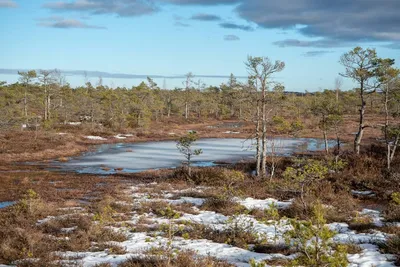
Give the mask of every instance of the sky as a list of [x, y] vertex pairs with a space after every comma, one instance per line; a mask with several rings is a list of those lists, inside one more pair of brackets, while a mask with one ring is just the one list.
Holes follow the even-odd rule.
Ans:
[[[165, 79], [168, 89], [181, 86], [182, 79], [167, 77], [178, 76], [191, 72], [208, 85], [220, 85], [232, 73], [237, 76], [246, 77], [247, 73], [244, 63], [248, 56], [265, 56], [271, 59], [285, 61], [286, 68], [272, 78], [286, 86], [286, 91], [314, 91], [334, 87], [334, 81], [344, 69], [339, 62], [340, 56], [356, 46], [376, 48], [379, 57], [393, 58], [400, 63], [400, 0], [194, 0], [0, 0], [0, 33], [1, 39], [0, 64], [0, 79], [15, 83], [18, 75], [8, 74], [6, 70], [41, 69], [79, 70], [160, 77], [154, 80], [162, 87]], [[144, 78], [123, 79], [111, 75], [102, 79], [106, 86], [130, 86], [139, 84]], [[82, 85], [85, 81], [84, 75], [65, 75], [72, 86]], [[355, 84], [343, 78], [343, 89], [351, 89]], [[99, 77], [86, 78], [94, 84]]]

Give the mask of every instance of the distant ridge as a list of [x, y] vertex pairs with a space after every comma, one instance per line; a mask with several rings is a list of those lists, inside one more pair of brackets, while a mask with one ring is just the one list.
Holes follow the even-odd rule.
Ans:
[[[63, 75], [70, 76], [79, 76], [96, 77], [109, 78], [132, 79], [146, 79], [147, 77], [156, 78], [177, 79], [181, 79], [185, 77], [185, 75], [163, 76], [165, 75], [146, 75], [130, 74], [116, 73], [112, 73], [97, 71], [73, 70], [60, 70]], [[27, 71], [32, 69], [0, 69], [0, 74], [17, 75], [19, 71]], [[231, 75], [195, 75], [195, 77], [204, 78], [229, 78]], [[234, 76], [237, 78], [247, 78], [247, 76]]]

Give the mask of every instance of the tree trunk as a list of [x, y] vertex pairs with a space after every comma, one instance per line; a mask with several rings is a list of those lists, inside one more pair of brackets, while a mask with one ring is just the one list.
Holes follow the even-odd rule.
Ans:
[[[336, 141], [337, 149], [335, 153], [335, 163], [337, 167], [337, 165], [339, 160], [340, 152], [341, 147], [339, 133], [338, 128], [336, 125], [335, 127]], [[335, 171], [337, 171], [336, 169]]]
[[25, 86], [24, 97], [24, 112], [25, 122], [27, 125], [28, 120], [27, 105], [27, 89]]
[[188, 104], [189, 103], [185, 102], [185, 119], [188, 119]]
[[188, 173], [190, 179], [191, 177], [191, 156], [189, 153], [188, 158], [187, 164], [188, 166]]
[[364, 99], [364, 93], [363, 84], [363, 80], [361, 83], [360, 93], [361, 101], [361, 106], [359, 112], [360, 115], [359, 120], [359, 128], [354, 141], [354, 150], [357, 155], [361, 154], [360, 153], [361, 142], [362, 140], [365, 126], [364, 125], [364, 119], [366, 103]]
[[47, 119], [50, 119], [51, 117], [51, 107], [50, 109], [51, 105], [51, 101], [50, 94], [48, 94], [47, 99]]
[[263, 85], [262, 92], [262, 147], [261, 166], [261, 176], [264, 177], [266, 176], [266, 164], [267, 146], [267, 132], [266, 134], [267, 129], [267, 125], [266, 124], [267, 120], [266, 101], [265, 88]]
[[256, 175], [259, 176], [260, 176], [261, 163], [261, 149], [260, 130], [260, 110], [259, 101], [257, 101], [257, 108], [256, 127]]
[[274, 178], [276, 166], [277, 165], [276, 158], [276, 154], [275, 139], [271, 138], [271, 149], [270, 153], [271, 157], [271, 162], [270, 179], [272, 180]]
[[400, 137], [400, 135], [397, 135], [393, 144], [392, 151], [390, 157], [390, 162], [392, 162], [394, 158], [395, 153], [398, 145], [399, 145]]
[[329, 149], [327, 135], [327, 131], [325, 130], [324, 129], [323, 133], [325, 148], [326, 155], [327, 154], [329, 154]]
[[47, 121], [48, 117], [47, 118], [48, 113], [47, 108], [48, 110], [47, 94], [47, 89], [45, 85], [45, 92], [44, 107], [44, 120]]
[[388, 104], [389, 100], [388, 93], [388, 88], [387, 86], [385, 92], [384, 90], [385, 96], [385, 100], [384, 104], [385, 112], [385, 124], [384, 128], [385, 140], [387, 147], [387, 169], [390, 170], [391, 166], [391, 159], [390, 161], [391, 153], [391, 148], [390, 143], [388, 129], [389, 131], [389, 115]]
[[171, 114], [171, 100], [172, 99], [168, 98], [167, 105], [167, 117], [169, 118]]

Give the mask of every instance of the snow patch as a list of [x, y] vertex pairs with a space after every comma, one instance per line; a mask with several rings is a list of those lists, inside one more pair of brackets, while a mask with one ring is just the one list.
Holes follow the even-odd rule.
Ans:
[[85, 138], [92, 140], [106, 140], [108, 139], [98, 136], [85, 136]]
[[183, 204], [187, 203], [192, 204], [195, 206], [202, 206], [204, 204], [205, 200], [206, 199], [201, 198], [185, 197], [181, 197], [180, 199], [172, 200], [171, 199], [165, 200], [169, 203], [175, 205]]
[[286, 201], [279, 201], [275, 199], [271, 198], [269, 198], [264, 200], [249, 198], [243, 199], [245, 200], [236, 199], [237, 202], [242, 205], [248, 209], [262, 209], [260, 210], [270, 209], [270, 205], [272, 204], [276, 205], [278, 209], [285, 209], [289, 207], [292, 203], [292, 200]]
[[75, 125], [80, 125], [83, 123], [81, 122], [69, 122], [66, 124], [77, 126]]
[[229, 134], [240, 134], [240, 132], [234, 131], [227, 131], [222, 133]]
[[361, 215], [365, 215], [371, 218], [375, 226], [379, 227], [383, 227], [384, 225], [384, 221], [383, 223], [384, 218], [382, 217], [380, 212], [376, 210], [367, 209], [363, 209], [360, 213]]
[[375, 245], [371, 244], [363, 244], [359, 246], [364, 250], [359, 254], [355, 254], [351, 255], [351, 254], [348, 255], [348, 259], [350, 263], [350, 267], [368, 267], [375, 266], [386, 267], [390, 267], [395, 266], [393, 262], [390, 262], [395, 260], [395, 256], [388, 254], [382, 254], [379, 252], [379, 248]]
[[368, 196], [372, 197], [377, 195], [372, 191], [365, 191], [351, 190], [351, 193], [354, 195], [364, 196]]

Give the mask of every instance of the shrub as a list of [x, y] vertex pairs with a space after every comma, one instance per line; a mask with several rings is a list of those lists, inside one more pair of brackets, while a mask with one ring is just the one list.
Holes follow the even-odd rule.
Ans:
[[297, 135], [300, 131], [304, 129], [304, 125], [302, 121], [298, 119], [297, 120], [291, 123], [290, 126], [290, 130], [291, 134], [293, 134], [294, 136], [298, 136]]
[[255, 244], [259, 240], [259, 236], [255, 230], [253, 222], [248, 218], [241, 215], [236, 215], [229, 217], [226, 223], [226, 227], [223, 232], [223, 234], [225, 237], [225, 243], [230, 245], [239, 247], [247, 249], [249, 244]]
[[[233, 267], [233, 265], [223, 261], [210, 257], [203, 257], [197, 256], [194, 252], [190, 251], [183, 251], [174, 256], [174, 257], [169, 264], [165, 258], [165, 257], [146, 256], [142, 257], [135, 257], [131, 258], [124, 262], [118, 265], [118, 267], [163, 267], [167, 266], [172, 267], [201, 267], [205, 266], [214, 267]], [[162, 250], [160, 254], [162, 255]]]
[[397, 267], [399, 263], [400, 265], [400, 235], [398, 232], [396, 235], [389, 237], [386, 241], [386, 242], [378, 244], [380, 248], [384, 253], [388, 254], [392, 254], [396, 256], [397, 258], [396, 265]]
[[287, 244], [295, 247], [300, 254], [296, 259], [291, 262], [292, 265], [315, 266], [322, 266], [343, 267], [348, 265], [346, 247], [341, 245], [337, 245], [334, 251], [334, 245], [331, 238], [335, 235], [335, 232], [329, 229], [324, 218], [324, 210], [321, 204], [317, 203], [313, 208], [313, 216], [310, 220], [304, 221], [290, 220], [290, 223], [293, 229], [285, 233], [286, 240]]
[[270, 207], [264, 211], [266, 216], [266, 218], [264, 221], [264, 223], [268, 225], [272, 225], [274, 228], [274, 235], [273, 240], [275, 245], [277, 245], [278, 237], [278, 228], [281, 224], [281, 220], [280, 222], [281, 217], [278, 210], [278, 206], [274, 203], [272, 203], [268, 206]]
[[305, 197], [308, 192], [310, 186], [316, 182], [323, 180], [328, 173], [328, 169], [323, 162], [315, 160], [309, 160], [311, 159], [306, 160], [300, 159], [295, 162], [295, 167], [287, 167], [283, 174], [284, 178], [293, 182], [297, 185], [299, 192], [301, 201], [303, 205], [304, 211], [307, 211], [307, 204], [305, 200]]
[[30, 189], [28, 189], [21, 200], [14, 206], [14, 210], [16, 214], [23, 214], [27, 216], [35, 218], [39, 216], [48, 209], [40, 197], [34, 190]]
[[95, 213], [92, 220], [97, 221], [101, 224], [104, 224], [113, 223], [116, 212], [112, 207], [111, 205], [112, 205], [114, 200], [110, 196], [106, 196], [103, 200], [99, 202], [94, 206], [94, 211]]
[[354, 230], [358, 232], [364, 232], [374, 228], [376, 228], [373, 222], [372, 218], [371, 218], [368, 216], [360, 216], [357, 212], [356, 215], [349, 223], [349, 229]]
[[276, 130], [280, 133], [287, 133], [290, 131], [291, 127], [290, 123], [282, 117], [280, 116], [273, 116], [272, 121], [272, 123]]
[[205, 210], [209, 210], [224, 214], [224, 215], [229, 216], [239, 213], [243, 212], [247, 209], [245, 207], [234, 201], [230, 198], [218, 197], [210, 197], [212, 198], [208, 198], [205, 202], [201, 207], [201, 208]]
[[222, 168], [200, 168], [193, 172], [191, 178], [196, 185], [219, 186], [223, 187], [226, 194], [235, 195], [241, 192], [236, 192], [236, 191], [234, 186], [245, 180], [245, 177], [243, 173], [239, 171]]
[[391, 202], [390, 200], [389, 204], [384, 212], [385, 219], [388, 221], [400, 221], [400, 193], [398, 192], [394, 192], [396, 193], [392, 193], [391, 198]]

